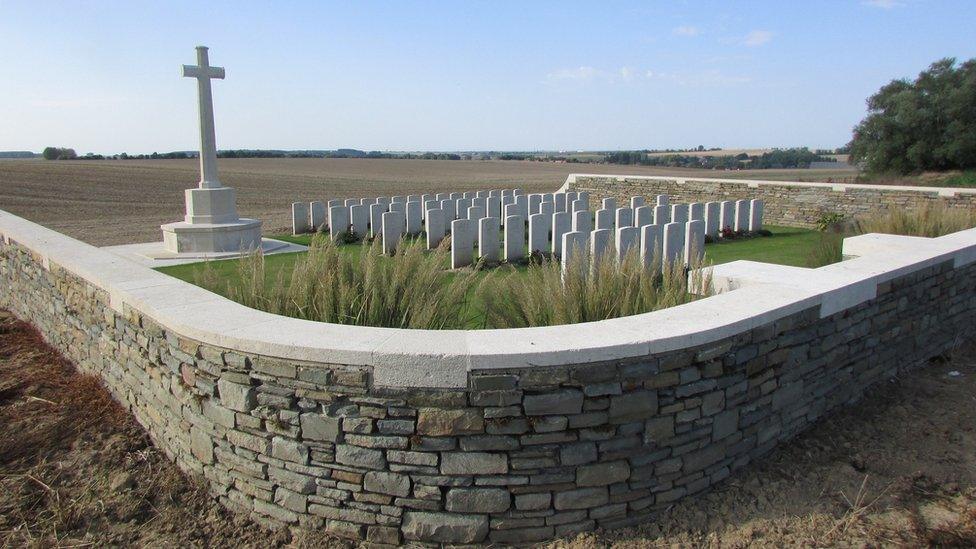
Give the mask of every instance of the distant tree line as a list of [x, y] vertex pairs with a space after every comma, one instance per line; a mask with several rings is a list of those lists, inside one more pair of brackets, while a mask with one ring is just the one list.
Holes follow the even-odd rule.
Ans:
[[46, 147], [42, 153], [42, 157], [46, 160], [71, 160], [77, 158], [77, 154], [74, 149], [61, 147]]
[[836, 161], [836, 159], [826, 155], [831, 153], [824, 151], [811, 152], [808, 148], [793, 148], [789, 149], [778, 149], [758, 155], [750, 155], [743, 153], [731, 155], [702, 156], [675, 154], [653, 155], [648, 151], [623, 151], [607, 153], [604, 158], [605, 163], [617, 164], [672, 167], [716, 169], [761, 169], [806, 168], [814, 161], [827, 162]]
[[957, 67], [955, 58], [946, 58], [934, 63], [913, 81], [905, 79], [895, 80], [884, 86], [867, 100], [868, 114], [854, 129], [853, 138], [849, 145], [852, 161], [863, 163], [869, 172], [879, 173], [892, 172], [902, 174], [924, 171], [939, 171], [976, 168], [976, 59], [970, 59]]

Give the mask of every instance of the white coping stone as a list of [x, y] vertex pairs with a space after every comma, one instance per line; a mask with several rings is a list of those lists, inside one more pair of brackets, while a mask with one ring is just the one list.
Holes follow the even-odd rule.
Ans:
[[552, 228], [552, 216], [548, 216], [543, 214], [535, 214], [529, 217], [529, 253], [540, 252], [546, 253], [551, 251], [549, 244], [549, 233]]
[[396, 248], [401, 238], [404, 224], [404, 216], [402, 212], [398, 211], [392, 211], [383, 213], [382, 218], [383, 233], [382, 238], [382, 249], [384, 254], [391, 254]]
[[689, 206], [689, 221], [699, 220], [704, 221], [704, 203], [691, 203]]
[[686, 223], [689, 219], [689, 215], [688, 204], [671, 204], [670, 222], [677, 223]]
[[521, 194], [523, 195], [515, 195], [515, 204], [518, 209], [518, 214], [524, 219], [528, 219], [529, 215], [529, 200], [527, 195]]
[[750, 204], [748, 200], [737, 200], [735, 203], [735, 224], [734, 229], [737, 231], [747, 231], [749, 227], [750, 208]]
[[[406, 197], [404, 196], [393, 196], [392, 199], [391, 203], [405, 203], [406, 201]], [[393, 210], [391, 209], [391, 211], [395, 211]]]
[[359, 199], [346, 199], [343, 205], [348, 208], [354, 205], [360, 205], [361, 203]]
[[692, 220], [687, 223], [684, 238], [684, 252], [683, 257], [685, 265], [691, 265], [703, 259], [705, 251], [705, 223], [701, 220]]
[[630, 200], [630, 208], [634, 210], [640, 207], [645, 206], [645, 198], [642, 196], [632, 196]]
[[572, 231], [583, 232], [589, 232], [593, 229], [592, 224], [592, 218], [590, 212], [587, 210], [574, 212], [572, 214], [573, 218], [572, 227]]
[[652, 266], [655, 259], [661, 260], [663, 252], [663, 225], [653, 224], [640, 227], [640, 251], [642, 263], [646, 269]]
[[326, 223], [327, 219], [325, 204], [320, 201], [313, 201], [309, 203], [309, 219], [310, 227], [313, 231], [317, 231], [322, 226]]
[[[878, 283], [947, 261], [958, 266], [976, 262], [976, 228], [933, 239], [866, 234], [852, 239], [870, 254], [815, 270], [739, 261], [712, 267], [716, 283], [728, 282], [733, 288], [714, 296], [675, 307], [629, 317], [575, 325], [493, 330], [405, 330], [330, 324], [285, 317], [251, 309], [210, 292], [0, 210], [0, 234], [5, 242], [14, 241], [35, 253], [45, 269], [54, 263], [109, 294], [109, 305], [121, 314], [129, 306], [177, 335], [209, 345], [291, 361], [320, 363], [324, 362], [372, 367], [374, 384], [379, 387], [466, 388], [468, 371], [542, 367], [628, 359], [705, 345], [744, 332], [816, 306], [824, 317], [875, 296]], [[904, 245], [894, 245], [898, 239], [906, 239]]]
[[637, 227], [629, 226], [625, 226], [616, 228], [614, 246], [617, 253], [617, 257], [618, 261], [622, 261], [626, 257], [628, 253], [635, 252], [639, 253], [639, 243], [640, 231]]
[[464, 218], [470, 220], [477, 222], [481, 219], [487, 217], [487, 213], [483, 207], [479, 206], [470, 206], [465, 214]]
[[572, 208], [572, 212], [588, 210], [586, 203], [582, 200], [578, 199], [571, 203]]
[[669, 206], [669, 199], [668, 195], [662, 195], [656, 195], [655, 200], [655, 205], [660, 206]]
[[410, 201], [408, 196], [408, 201], [406, 205], [406, 233], [410, 235], [419, 235], [422, 231], [422, 212], [421, 204], [419, 201], [419, 196], [417, 201]]
[[[560, 248], [564, 251], [561, 255], [561, 264], [562, 272], [565, 273], [568, 267], [570, 261], [572, 261], [577, 254], [587, 254], [588, 241], [588, 233], [571, 231], [563, 234], [561, 238], [561, 244]], [[587, 263], [583, 260], [582, 264]], [[561, 212], [563, 215], [567, 212]]]
[[349, 207], [350, 223], [350, 228], [353, 234], [358, 238], [362, 239], [367, 235], [368, 227], [368, 216], [367, 207], [360, 204], [357, 204]]
[[369, 213], [370, 235], [374, 238], [382, 234], [382, 216], [387, 210], [387, 205], [378, 203], [369, 205]]
[[673, 222], [664, 225], [663, 238], [662, 261], [662, 267], [666, 267], [670, 263], [683, 261], [684, 247], [685, 227], [686, 223], [680, 222]]
[[613, 219], [614, 211], [605, 208], [595, 211], [595, 224], [594, 226], [595, 230], [609, 230], [613, 228], [614, 219]]
[[617, 209], [617, 202], [615, 198], [610, 197], [603, 199], [601, 204], [603, 209], [614, 211]]
[[734, 229], [735, 223], [735, 203], [732, 201], [722, 201], [720, 204], [720, 215], [719, 228], [720, 232], [726, 229]]
[[[562, 251], [563, 235], [571, 231], [572, 226], [570, 216], [571, 214], [567, 212], [560, 212], [550, 215], [552, 222], [552, 249], [551, 251], [553, 255], [560, 256]], [[541, 214], [545, 216], [550, 214]]]
[[458, 218], [457, 204], [456, 200], [448, 198], [441, 201], [440, 204], [440, 208], [444, 211], [447, 220], [453, 220]]
[[720, 221], [720, 214], [721, 202], [709, 202], [705, 204], [705, 212], [704, 216], [706, 235], [714, 239], [719, 235], [721, 230]]
[[450, 199], [456, 201], [462, 198], [463, 198], [463, 193], [459, 192], [451, 192], [449, 196]]
[[438, 202], [449, 199], [450, 197], [449, 193], [436, 193], [435, 198]]
[[458, 213], [458, 217], [464, 217], [469, 209], [473, 204], [471, 199], [465, 198], [456, 200], [456, 209]]
[[329, 209], [329, 225], [330, 233], [333, 239], [337, 239], [349, 230], [349, 208], [342, 206], [334, 206]]
[[638, 206], [634, 211], [635, 213], [634, 226], [639, 228], [654, 223], [654, 206]]
[[307, 233], [310, 229], [309, 218], [309, 207], [308, 203], [300, 202], [294, 202], [292, 205], [292, 216], [293, 234], [295, 235]]
[[498, 261], [500, 248], [499, 235], [499, 223], [496, 217], [485, 217], [478, 220], [478, 249], [479, 257], [491, 261]]
[[606, 253], [609, 253], [614, 231], [607, 229], [599, 229], [591, 232], [589, 240], [589, 251], [591, 261], [595, 264], [599, 262]]
[[476, 223], [475, 221], [464, 219], [460, 219], [451, 221], [451, 262], [452, 270], [466, 266], [471, 265], [473, 261]]
[[555, 207], [554, 211], [567, 211], [567, 197], [565, 193], [555, 193], [554, 198]]
[[754, 199], [750, 201], [750, 213], [748, 226], [750, 231], [757, 231], [761, 230], [763, 225], [764, 203], [762, 199]]
[[426, 233], [427, 249], [431, 250], [437, 248], [445, 236], [445, 218], [443, 210], [439, 209], [432, 209], [427, 211], [426, 226]]
[[618, 208], [615, 213], [615, 228], [634, 226], [633, 219], [633, 210], [630, 208], [623, 207], [625, 208]]
[[510, 215], [505, 218], [504, 239], [504, 259], [509, 262], [523, 258], [525, 254], [525, 228], [523, 218], [517, 215]]
[[654, 224], [660, 225], [662, 226], [671, 221], [670, 212], [670, 207], [666, 204], [663, 205], [658, 205], [654, 207]]
[[[554, 203], [550, 202], [545, 202], [545, 201], [540, 204], [540, 213], [546, 214], [548, 215], [552, 215], [556, 213], [554, 209]], [[569, 213], [567, 212], [561, 212], [564, 213]]]
[[542, 200], [542, 195], [538, 194], [529, 194], [528, 197], [528, 201], [530, 211], [530, 215], [540, 213], [540, 207]]

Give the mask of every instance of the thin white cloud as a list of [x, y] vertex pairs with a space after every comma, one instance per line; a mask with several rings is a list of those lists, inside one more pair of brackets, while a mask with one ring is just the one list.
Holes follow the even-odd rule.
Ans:
[[635, 76], [636, 72], [633, 68], [629, 67], [621, 67], [618, 72], [621, 79], [628, 82], [633, 80]]
[[866, 6], [883, 9], [890, 9], [904, 5], [902, 1], [896, 0], [865, 0], [861, 3]]
[[773, 32], [765, 30], [754, 30], [747, 34], [743, 41], [743, 44], [750, 47], [756, 47], [761, 46], [771, 41], [774, 35]]
[[560, 69], [552, 72], [547, 75], [550, 80], [564, 80], [587, 81], [592, 80], [600, 74], [600, 71], [590, 66], [581, 66], [576, 68], [566, 69]]
[[700, 29], [694, 26], [687, 25], [683, 25], [673, 29], [672, 34], [677, 36], [681, 36], [692, 37], [697, 36], [701, 33]]

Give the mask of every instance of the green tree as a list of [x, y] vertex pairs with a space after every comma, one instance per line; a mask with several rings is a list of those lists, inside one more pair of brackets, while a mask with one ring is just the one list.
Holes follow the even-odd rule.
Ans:
[[849, 145], [852, 161], [864, 163], [869, 171], [907, 173], [929, 170], [967, 169], [976, 167], [976, 58], [957, 66], [955, 58], [946, 58], [934, 63], [913, 81], [895, 80], [884, 86], [867, 100], [868, 116], [855, 127], [853, 138]]

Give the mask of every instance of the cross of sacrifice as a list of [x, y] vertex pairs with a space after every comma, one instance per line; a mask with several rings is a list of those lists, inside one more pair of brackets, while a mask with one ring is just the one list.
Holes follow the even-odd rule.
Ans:
[[208, 48], [204, 46], [196, 46], [197, 65], [182, 65], [183, 77], [196, 78], [198, 86], [198, 95], [201, 143], [200, 150], [200, 163], [201, 179], [199, 183], [199, 189], [218, 188], [222, 186], [219, 180], [217, 170], [215, 135], [212, 93], [210, 80], [214, 78], [219, 79], [225, 79], [225, 68], [209, 66]]

